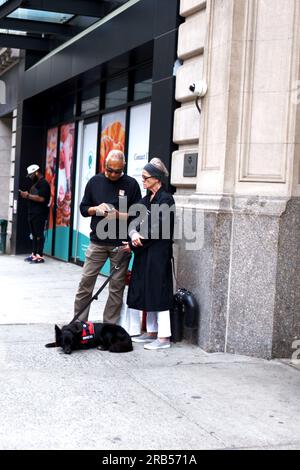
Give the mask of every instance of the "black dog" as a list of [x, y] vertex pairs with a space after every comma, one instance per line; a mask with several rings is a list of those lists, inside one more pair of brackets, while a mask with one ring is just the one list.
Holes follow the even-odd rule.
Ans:
[[50, 343], [46, 344], [46, 347], [62, 347], [64, 353], [71, 354], [72, 350], [85, 349], [96, 347], [99, 349], [118, 353], [125, 352], [129, 352], [133, 350], [131, 338], [124, 328], [118, 325], [106, 323], [97, 323], [76, 321], [68, 325], [64, 326], [61, 329], [55, 324], [55, 343]]

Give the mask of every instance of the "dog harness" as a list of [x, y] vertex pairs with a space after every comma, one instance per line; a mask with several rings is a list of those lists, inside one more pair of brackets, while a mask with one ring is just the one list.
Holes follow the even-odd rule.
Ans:
[[93, 340], [95, 335], [94, 332], [94, 326], [92, 322], [81, 322], [82, 324], [82, 335], [81, 339], [80, 344], [85, 345], [86, 345]]

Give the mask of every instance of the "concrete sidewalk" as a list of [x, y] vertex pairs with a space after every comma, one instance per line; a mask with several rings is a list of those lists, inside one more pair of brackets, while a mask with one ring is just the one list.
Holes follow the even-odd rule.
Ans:
[[[154, 449], [259, 449], [300, 449], [300, 404], [299, 400], [300, 370], [289, 365], [287, 361], [270, 361], [224, 354], [206, 354], [197, 347], [183, 343], [173, 345], [170, 350], [146, 351], [142, 345], [135, 344], [133, 353], [116, 355], [96, 350], [78, 351], [69, 356], [63, 354], [57, 349], [45, 349], [44, 344], [54, 339], [54, 322], [65, 323], [72, 319], [73, 301], [81, 273], [80, 267], [48, 259], [44, 265], [29, 265], [20, 257], [0, 255], [0, 281], [1, 291], [0, 314], [0, 378], [1, 382], [0, 415], [0, 449]], [[107, 293], [105, 291], [93, 306], [90, 319], [100, 320]]]

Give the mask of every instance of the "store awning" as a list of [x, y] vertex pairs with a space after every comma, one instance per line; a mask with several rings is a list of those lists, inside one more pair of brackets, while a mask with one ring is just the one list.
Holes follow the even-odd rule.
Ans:
[[73, 37], [93, 24], [106, 16], [117, 8], [126, 3], [129, 0], [0, 0], [0, 47], [11, 47], [21, 49], [27, 49], [48, 52]]

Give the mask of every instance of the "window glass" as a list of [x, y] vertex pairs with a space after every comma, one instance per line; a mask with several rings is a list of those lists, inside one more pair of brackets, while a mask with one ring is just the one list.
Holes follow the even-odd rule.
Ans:
[[108, 80], [107, 84], [105, 100], [105, 108], [110, 108], [122, 105], [127, 103], [127, 99], [128, 83], [127, 76], [123, 76], [112, 80]]
[[152, 93], [152, 68], [149, 66], [136, 71], [135, 73], [134, 94], [134, 101], [146, 98], [151, 97]]
[[67, 95], [61, 100], [60, 113], [60, 119], [62, 122], [72, 120], [75, 114], [75, 99], [74, 95]]
[[8, 15], [8, 18], [15, 18], [23, 20], [39, 21], [63, 24], [70, 20], [74, 15], [65, 13], [60, 13], [48, 11], [31, 9], [23, 8], [18, 8]]
[[50, 102], [48, 107], [49, 111], [47, 114], [47, 120], [48, 126], [52, 126], [58, 124], [58, 123], [60, 120], [60, 107], [58, 102], [54, 100], [51, 102]]
[[98, 111], [99, 109], [99, 86], [100, 85], [96, 84], [82, 91], [81, 98], [81, 115], [87, 115]]

